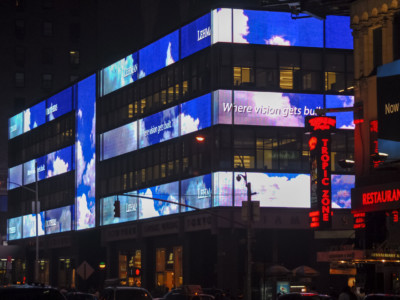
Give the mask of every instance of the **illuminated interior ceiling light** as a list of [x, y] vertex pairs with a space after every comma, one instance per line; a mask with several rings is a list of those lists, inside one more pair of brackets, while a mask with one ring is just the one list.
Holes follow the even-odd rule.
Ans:
[[354, 166], [355, 162], [354, 160], [346, 159], [342, 159], [338, 161], [338, 165], [342, 168], [346, 169], [347, 168], [352, 168]]
[[377, 152], [379, 153], [375, 153], [371, 154], [371, 158], [373, 162], [377, 163], [386, 161], [389, 155], [387, 153]]

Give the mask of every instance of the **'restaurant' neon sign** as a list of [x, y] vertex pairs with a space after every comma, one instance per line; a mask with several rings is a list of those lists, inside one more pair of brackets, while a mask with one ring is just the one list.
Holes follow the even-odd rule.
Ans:
[[307, 131], [310, 132], [309, 147], [310, 145], [311, 181], [311, 202], [310, 227], [314, 228], [319, 227], [328, 228], [331, 224], [331, 214], [332, 216], [331, 201], [331, 134], [336, 125], [336, 119], [333, 117], [319, 116], [321, 117], [308, 117], [306, 120]]

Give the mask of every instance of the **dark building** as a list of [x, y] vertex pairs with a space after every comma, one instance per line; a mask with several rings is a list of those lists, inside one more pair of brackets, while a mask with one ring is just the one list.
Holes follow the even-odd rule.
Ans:
[[[353, 41], [350, 30], [350, 18], [345, 16], [328, 16], [323, 20], [306, 15], [287, 12], [224, 8], [214, 9], [182, 22], [171, 30], [141, 46], [133, 47], [114, 61], [105, 61], [89, 75], [81, 77], [65, 88], [38, 98], [33, 105], [26, 105], [9, 119], [8, 134], [9, 168], [9, 217], [7, 227], [8, 242], [26, 249], [25, 255], [15, 259], [13, 273], [15, 280], [34, 278], [34, 262], [37, 254], [40, 260], [39, 280], [54, 285], [88, 288], [109, 278], [123, 278], [128, 285], [142, 285], [150, 289], [171, 288], [190, 283], [226, 288], [235, 293], [244, 292], [249, 248], [251, 253], [251, 281], [254, 293], [267, 300], [276, 293], [276, 279], [283, 286], [311, 286], [292, 274], [274, 273], [274, 266], [282, 265], [291, 270], [304, 264], [317, 269], [321, 275], [316, 281], [322, 290], [327, 290], [336, 280], [327, 281], [329, 269], [326, 263], [316, 263], [317, 251], [346, 242], [353, 235], [350, 191], [354, 186], [354, 173], [339, 166], [339, 160], [353, 157], [354, 147], [353, 112], [336, 113], [337, 129], [332, 139], [332, 230], [317, 232], [310, 228], [310, 183], [309, 140], [304, 127], [305, 117], [314, 115], [318, 108], [353, 107]], [[243, 208], [250, 198], [254, 203], [252, 221], [248, 222], [248, 212]], [[31, 205], [40, 200], [40, 214], [36, 214]], [[105, 262], [107, 268], [99, 270], [99, 262]], [[37, 239], [39, 243], [38, 253], [35, 249]]]

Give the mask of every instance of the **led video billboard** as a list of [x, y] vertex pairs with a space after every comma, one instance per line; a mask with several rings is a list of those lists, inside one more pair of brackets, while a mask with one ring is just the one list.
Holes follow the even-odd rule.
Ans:
[[282, 12], [262, 11], [233, 9], [233, 43], [257, 44], [268, 45], [291, 46], [323, 47], [323, 21], [313, 18], [299, 18], [294, 20], [291, 13]]
[[332, 208], [351, 208], [351, 189], [355, 187], [355, 175], [341, 175], [331, 174], [331, 181], [332, 183], [331, 188], [332, 204]]
[[350, 23], [350, 16], [336, 16], [330, 15], [332, 16], [326, 16], [325, 23], [325, 43], [326, 41], [325, 47], [328, 48], [353, 49], [353, 38]]
[[183, 135], [203, 129], [211, 126], [211, 94], [207, 94], [202, 96], [181, 104], [180, 107], [181, 135]]
[[22, 164], [11, 168], [8, 171], [8, 190], [9, 190], [22, 186], [22, 178], [23, 166]]
[[20, 217], [18, 217], [10, 219], [7, 220], [7, 240], [14, 240], [21, 239], [22, 237], [22, 216]]
[[47, 169], [47, 173], [46, 178], [50, 178], [54, 176], [62, 174], [70, 171], [73, 169], [72, 162], [73, 162], [72, 157], [73, 155], [72, 146], [71, 146], [64, 148], [51, 153], [47, 155], [46, 163]]
[[9, 125], [8, 131], [8, 135], [9, 139], [11, 139], [23, 133], [23, 123], [24, 113], [22, 112], [10, 118], [8, 122], [9, 122], [8, 127]]
[[224, 206], [233, 206], [233, 194], [232, 196], [233, 188], [233, 172], [217, 172], [212, 174], [213, 178], [213, 194], [214, 200], [213, 207]]
[[[139, 219], [143, 219], [148, 218], [168, 215], [180, 212], [179, 211], [179, 182], [173, 182], [140, 190], [138, 195], [139, 196]], [[156, 199], [158, 199], [170, 201], [175, 203], [164, 202]], [[153, 198], [157, 198], [153, 200]]]
[[[22, 224], [23, 233], [22, 238], [36, 237], [36, 214], [30, 214], [22, 217], [23, 219], [23, 226]], [[38, 216], [38, 235], [40, 236], [44, 235], [44, 212], [40, 212]]]
[[70, 87], [54, 95], [47, 99], [46, 104], [46, 121], [48, 122], [53, 120], [71, 111], [72, 109], [72, 87]]
[[194, 53], [211, 45], [211, 38], [212, 34], [211, 27], [211, 13], [205, 15], [191, 23], [181, 28], [181, 58], [184, 58]]
[[[310, 174], [279, 173], [257, 173], [247, 172], [247, 182], [251, 182], [251, 191], [256, 194], [252, 196], [252, 200], [256, 201], [260, 201], [260, 207], [280, 207], [303, 208], [310, 208]], [[235, 206], [242, 206], [242, 202], [247, 200], [247, 189], [245, 184], [245, 180], [242, 177], [240, 181], [235, 180], [235, 187], [234, 191], [235, 199]], [[244, 173], [234, 173], [234, 179], [245, 175]]]
[[45, 123], [46, 122], [46, 118], [45, 114], [46, 110], [46, 101], [43, 101], [29, 108], [24, 111], [24, 133], [29, 131]]
[[73, 230], [74, 210], [74, 206], [67, 206], [45, 211], [45, 233], [50, 234], [64, 232]]
[[[138, 198], [136, 196], [138, 192], [132, 192], [127, 194], [134, 195], [132, 196], [126, 196], [120, 195], [116, 196], [112, 196], [100, 199], [100, 224], [101, 226], [137, 220], [138, 216]], [[117, 199], [120, 201], [120, 217], [114, 217], [114, 204]]]
[[142, 148], [162, 142], [179, 136], [179, 119], [178, 106], [173, 107], [163, 111], [147, 117], [143, 119], [139, 120], [139, 148]]
[[108, 94], [137, 80], [138, 78], [138, 53], [136, 52], [101, 70], [101, 97]]
[[232, 43], [232, 9], [228, 8], [220, 8], [212, 11], [212, 44], [220, 42], [225, 42]]
[[31, 160], [23, 164], [24, 180], [24, 185], [26, 185], [35, 182], [35, 175], [36, 177], [35, 170], [35, 160]]
[[[334, 95], [326, 95], [326, 108], [337, 108], [354, 107], [354, 96]], [[352, 111], [347, 112], [327, 113], [327, 116], [336, 116], [336, 129], [355, 129], [354, 119], [354, 115]]]
[[179, 30], [177, 30], [172, 33], [162, 38], [140, 50], [139, 51], [139, 61], [140, 59], [139, 68], [140, 66], [139, 78], [142, 78], [155, 72], [161, 69], [174, 63], [179, 60]]
[[76, 175], [76, 230], [91, 228], [95, 227], [95, 185], [96, 179], [95, 174], [96, 158], [95, 154], [96, 146], [96, 111], [95, 107], [96, 95], [96, 75], [93, 75], [75, 84], [77, 90], [76, 97], [76, 139], [75, 143]]
[[285, 93], [263, 92], [235, 91], [233, 103], [229, 97], [229, 93], [219, 93], [218, 100], [218, 121], [223, 124], [229, 124], [233, 114], [234, 124], [246, 125], [269, 126], [298, 127], [304, 127], [304, 120], [307, 115], [315, 115], [315, 109], [323, 107], [323, 96], [312, 94], [295, 94]]
[[182, 205], [181, 211], [190, 211], [195, 210], [191, 207], [195, 207], [199, 209], [208, 208], [212, 206], [212, 196], [211, 173], [206, 175], [200, 176], [184, 180], [181, 181], [181, 203], [190, 207], [183, 206]]
[[125, 125], [101, 134], [101, 160], [104, 160], [120, 155], [136, 150], [138, 146], [137, 143], [137, 121], [130, 123]]

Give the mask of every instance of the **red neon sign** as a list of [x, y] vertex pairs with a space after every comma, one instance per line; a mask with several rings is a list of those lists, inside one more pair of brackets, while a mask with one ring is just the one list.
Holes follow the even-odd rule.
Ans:
[[309, 123], [312, 127], [314, 131], [319, 130], [330, 130], [331, 128], [335, 128], [336, 124], [336, 119], [329, 117], [317, 117], [309, 119]]
[[314, 150], [316, 147], [318, 141], [316, 137], [311, 137], [309, 140], [309, 145], [310, 151]]
[[374, 132], [378, 133], [378, 121], [376, 120], [372, 120], [374, 121], [370, 121], [370, 132]]
[[320, 212], [318, 211], [313, 211], [309, 213], [310, 221], [310, 228], [316, 228], [320, 226]]
[[323, 146], [321, 148], [321, 157], [320, 157], [322, 164], [322, 177], [321, 182], [323, 187], [322, 192], [321, 207], [322, 217], [322, 221], [326, 221], [326, 222], [330, 220], [331, 208], [331, 182], [330, 175], [331, 159], [330, 154], [328, 151], [328, 145], [329, 139], [322, 139]]
[[353, 213], [354, 221], [353, 229], [359, 229], [364, 228], [366, 227], [365, 220], [365, 216], [366, 216], [365, 212], [360, 212], [362, 213]]

